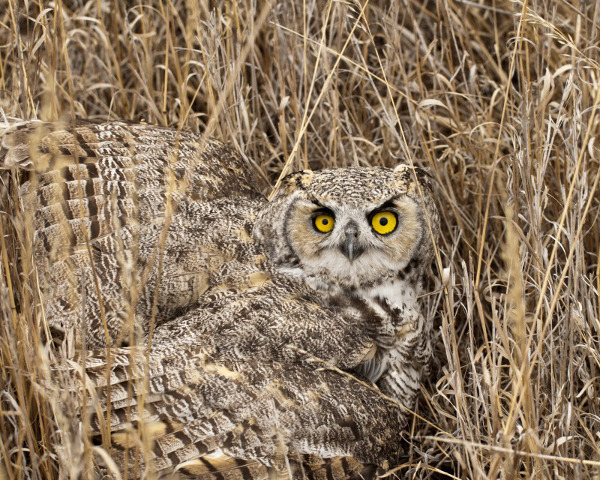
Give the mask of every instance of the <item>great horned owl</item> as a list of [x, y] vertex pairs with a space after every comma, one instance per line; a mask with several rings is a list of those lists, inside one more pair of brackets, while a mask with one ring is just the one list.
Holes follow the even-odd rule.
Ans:
[[[439, 222], [426, 173], [407, 166], [339, 169], [297, 172], [287, 177], [270, 203], [257, 190], [250, 162], [222, 144], [188, 132], [117, 122], [64, 128], [46, 124], [24, 124], [3, 133], [0, 160], [14, 174], [4, 197], [23, 201], [23, 213], [15, 222], [16, 230], [31, 232], [46, 316], [50, 326], [85, 347], [131, 346], [87, 354], [87, 373], [98, 390], [97, 409], [92, 421], [97, 435], [121, 449], [117, 456], [122, 464], [139, 459], [148, 468], [168, 472], [251, 478], [291, 474], [300, 478], [308, 471], [318, 478], [368, 477], [398, 455], [398, 434], [406, 420], [405, 408], [411, 408], [430, 354], [430, 322], [422, 316], [417, 302], [423, 270], [430, 263]], [[139, 345], [150, 345], [149, 356], [138, 354]], [[131, 446], [143, 449], [142, 456], [132, 454]], [[111, 386], [107, 389], [107, 367]]]

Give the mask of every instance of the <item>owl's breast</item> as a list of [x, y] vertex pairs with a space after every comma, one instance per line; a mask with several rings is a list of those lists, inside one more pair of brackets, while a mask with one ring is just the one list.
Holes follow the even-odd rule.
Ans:
[[[369, 381], [383, 385], [393, 384], [394, 388], [385, 388], [387, 392], [399, 399], [405, 396], [395, 392], [404, 392], [406, 382], [402, 372], [410, 362], [425, 364], [428, 360], [427, 354], [429, 344], [427, 327], [417, 302], [417, 292], [413, 286], [397, 278], [361, 292], [355, 292], [357, 302], [362, 304], [362, 312], [364, 327], [373, 341], [373, 348], [360, 364], [353, 369], [354, 373]], [[350, 301], [345, 308], [353, 308]], [[404, 382], [399, 388], [399, 378]]]
[[371, 382], [376, 383], [383, 374], [388, 370], [389, 362], [389, 357], [390, 357], [388, 349], [379, 347], [378, 345], [374, 345], [370, 356], [368, 357], [354, 369], [355, 373], [360, 376]]

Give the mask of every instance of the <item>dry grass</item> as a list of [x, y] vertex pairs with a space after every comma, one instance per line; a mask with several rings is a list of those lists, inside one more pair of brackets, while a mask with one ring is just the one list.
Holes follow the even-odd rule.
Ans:
[[[430, 297], [437, 333], [436, 364], [412, 423], [409, 455], [400, 470], [408, 478], [535, 478], [596, 479], [600, 477], [600, 194], [597, 187], [600, 173], [600, 3], [591, 1], [536, 0], [338, 1], [283, 2], [163, 0], [122, 2], [105, 0], [37, 1], [0, 0], [0, 116], [52, 120], [120, 118], [205, 131], [235, 145], [255, 160], [268, 194], [281, 172], [305, 167], [415, 163], [428, 168], [438, 182], [442, 224], [437, 276], [445, 269], [448, 288]], [[27, 278], [8, 277], [13, 251], [2, 233], [0, 292], [0, 479], [61, 478], [75, 473], [75, 441], [63, 432], [57, 398], [48, 398], [35, 386], [46, 365], [36, 322], [40, 312], [24, 305], [19, 314], [12, 307], [13, 287], [32, 297]], [[11, 219], [1, 216], [4, 232]]]

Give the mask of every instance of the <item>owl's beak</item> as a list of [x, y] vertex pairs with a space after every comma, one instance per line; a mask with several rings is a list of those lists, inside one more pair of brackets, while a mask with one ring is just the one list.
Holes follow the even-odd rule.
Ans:
[[344, 241], [340, 247], [340, 249], [345, 256], [352, 262], [353, 260], [357, 258], [364, 252], [364, 248], [358, 240], [358, 236], [359, 232], [358, 225], [351, 221], [346, 226], [344, 231], [345, 235]]

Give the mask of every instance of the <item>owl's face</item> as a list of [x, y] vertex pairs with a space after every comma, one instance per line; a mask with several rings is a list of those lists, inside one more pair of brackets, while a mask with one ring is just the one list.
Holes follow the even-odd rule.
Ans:
[[400, 275], [407, 270], [424, 264], [432, 257], [431, 235], [427, 220], [428, 214], [433, 235], [437, 233], [438, 216], [431, 198], [431, 191], [424, 172], [415, 170], [421, 189], [417, 188], [412, 169], [403, 165], [394, 169], [380, 168], [352, 168], [297, 172], [288, 176], [270, 205], [261, 213], [254, 233], [265, 249], [268, 256], [279, 268], [303, 275], [324, 285], [333, 285], [349, 289], [373, 286]]

